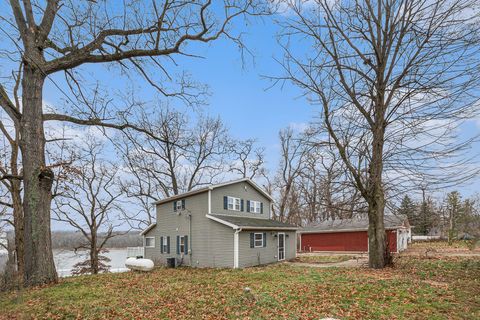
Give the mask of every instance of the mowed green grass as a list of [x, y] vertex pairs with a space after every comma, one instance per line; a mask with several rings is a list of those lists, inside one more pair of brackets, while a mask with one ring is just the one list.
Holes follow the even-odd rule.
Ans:
[[199, 269], [168, 269], [160, 268], [150, 273], [129, 273], [74, 277], [64, 279], [57, 285], [26, 290], [20, 299], [15, 293], [0, 293], [0, 318], [7, 319], [218, 319], [317, 319], [325, 317], [351, 319], [480, 319], [480, 258], [463, 258], [435, 260], [407, 257], [398, 258], [396, 267], [378, 271], [366, 269], [324, 268], [301, 267], [283, 264], [239, 270]]

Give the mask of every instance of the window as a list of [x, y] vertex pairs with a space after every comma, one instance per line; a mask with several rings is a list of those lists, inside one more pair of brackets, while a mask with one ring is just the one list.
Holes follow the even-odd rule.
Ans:
[[188, 253], [188, 236], [181, 236], [179, 242], [179, 253], [189, 254]]
[[150, 248], [151, 248], [155, 247], [155, 238], [153, 237], [145, 237], [145, 247]]
[[261, 202], [259, 201], [252, 201], [252, 200], [248, 203], [250, 203], [249, 211], [253, 213], [261, 213]]
[[254, 246], [255, 248], [259, 247], [263, 247], [264, 242], [263, 233], [255, 233], [254, 236]]
[[183, 237], [180, 237], [180, 252], [182, 253], [186, 253], [185, 250], [185, 237], [181, 236]]
[[239, 198], [232, 197], [228, 197], [228, 210], [240, 211], [241, 207], [241, 199]]
[[182, 210], [185, 210], [185, 199], [181, 199], [183, 200], [178, 200], [173, 203], [174, 211], [174, 212]]
[[163, 241], [162, 246], [162, 252], [165, 253], [169, 253], [168, 242], [168, 241], [167, 237], [163, 237], [162, 240]]

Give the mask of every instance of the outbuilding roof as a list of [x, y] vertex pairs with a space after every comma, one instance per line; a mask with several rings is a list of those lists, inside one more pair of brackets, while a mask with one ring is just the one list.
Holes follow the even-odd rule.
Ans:
[[296, 230], [299, 228], [297, 226], [290, 224], [281, 222], [276, 220], [255, 218], [246, 217], [238, 216], [225, 215], [215, 214], [207, 214], [206, 216], [210, 219], [231, 227], [234, 229], [255, 230]]
[[[329, 220], [311, 224], [306, 226], [298, 231], [301, 233], [325, 233], [335, 231], [341, 232], [352, 231], [367, 231], [369, 225], [368, 218], [356, 218], [352, 219], [343, 219]], [[384, 225], [386, 230], [392, 230], [407, 227], [409, 227], [408, 220], [405, 215], [384, 215]]]

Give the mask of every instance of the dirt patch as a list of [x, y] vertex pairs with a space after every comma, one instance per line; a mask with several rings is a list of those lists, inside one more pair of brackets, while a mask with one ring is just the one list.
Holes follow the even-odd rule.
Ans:
[[368, 266], [368, 259], [364, 258], [361, 258], [357, 259], [350, 259], [346, 261], [338, 262], [316, 263], [311, 263], [295, 261], [288, 262], [288, 264], [295, 266], [311, 267], [322, 268], [341, 267], [344, 268], [362, 268]]

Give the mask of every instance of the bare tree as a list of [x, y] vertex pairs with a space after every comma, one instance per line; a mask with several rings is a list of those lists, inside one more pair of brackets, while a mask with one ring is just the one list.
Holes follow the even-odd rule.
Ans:
[[[304, 90], [311, 102], [322, 106], [321, 116], [331, 142], [337, 150], [360, 194], [368, 205], [369, 229], [369, 266], [382, 269], [386, 263], [386, 242], [383, 218], [385, 207], [385, 181], [394, 181], [398, 185], [409, 177], [411, 182], [418, 172], [423, 172], [422, 178], [444, 177], [452, 174], [453, 161], [441, 164], [438, 160], [457, 156], [472, 141], [452, 142], [457, 127], [477, 111], [479, 57], [477, 15], [478, 1], [468, 0], [451, 1], [442, 0], [337, 1], [319, 0], [307, 5], [302, 1], [288, 1], [292, 17], [285, 20], [281, 41], [286, 53], [282, 63], [285, 75], [275, 79], [290, 81]], [[472, 174], [472, 169], [464, 165], [456, 179], [466, 178]], [[303, 45], [308, 48], [308, 53], [296, 50]]]
[[[0, 189], [4, 190], [0, 204], [5, 209], [11, 210], [11, 219], [7, 220], [13, 226], [15, 238], [13, 246], [15, 252], [16, 276], [19, 287], [23, 286], [25, 265], [24, 262], [24, 218], [22, 202], [22, 187], [20, 157], [20, 136], [16, 126], [12, 124], [8, 117], [4, 117], [4, 112], [0, 121], [0, 134], [3, 138], [0, 158], [2, 162], [0, 164], [1, 184]], [[20, 79], [16, 76], [13, 91], [14, 100], [12, 107], [16, 110], [20, 110], [20, 104], [18, 94]], [[0, 85], [0, 95], [2, 88]]]
[[118, 187], [117, 167], [101, 158], [103, 145], [92, 137], [87, 136], [85, 140], [89, 141], [86, 147], [80, 151], [80, 159], [70, 166], [67, 175], [67, 181], [63, 182], [61, 192], [54, 198], [53, 215], [52, 220], [63, 222], [77, 230], [83, 235], [84, 241], [82, 245], [75, 249], [86, 249], [89, 253], [89, 259], [74, 266], [75, 272], [79, 274], [86, 273], [96, 274], [102, 271], [108, 270], [108, 259], [100, 254], [105, 251], [105, 245], [108, 240], [119, 234], [114, 232], [116, 227], [120, 225], [123, 212], [120, 200], [122, 194]]
[[[304, 164], [303, 162], [308, 153], [308, 149], [305, 148], [301, 137], [297, 137], [291, 128], [288, 128], [280, 131], [279, 135], [281, 150], [281, 157], [279, 166], [274, 183], [276, 188], [278, 191], [278, 200], [276, 204], [277, 208], [276, 212], [277, 218], [281, 221], [286, 221], [289, 215], [294, 216], [294, 213], [288, 214], [289, 210], [289, 206], [295, 202], [296, 196], [295, 179], [298, 178], [301, 173]], [[299, 207], [292, 206], [292, 208], [297, 208]]]
[[197, 122], [190, 121], [185, 113], [167, 108], [154, 114], [144, 114], [140, 126], [155, 136], [140, 136], [134, 131], [125, 131], [120, 142], [115, 143], [118, 152], [124, 160], [127, 176], [122, 181], [122, 187], [127, 196], [135, 201], [140, 207], [140, 212], [127, 213], [127, 220], [135, 229], [141, 229], [155, 220], [155, 211], [152, 205], [154, 201], [213, 183], [226, 170], [226, 160], [230, 151], [230, 139], [227, 129], [220, 119], [199, 115]]
[[357, 191], [348, 178], [348, 172], [336, 151], [327, 140], [328, 136], [313, 123], [299, 133], [294, 133], [290, 128], [280, 132], [281, 158], [278, 170], [270, 190], [278, 199], [278, 209], [284, 219], [297, 224], [302, 225], [318, 221], [348, 218], [358, 215], [364, 215], [366, 211]]
[[265, 161], [264, 156], [265, 149], [260, 147], [256, 147], [255, 144], [256, 143], [255, 139], [248, 139], [246, 140], [241, 140], [233, 141], [231, 151], [233, 158], [233, 163], [230, 167], [230, 171], [239, 174], [243, 178], [254, 179], [256, 176], [261, 175], [264, 168], [263, 166]]
[[[65, 121], [83, 125], [103, 126], [121, 129], [134, 126], [125, 116], [120, 123], [94, 109], [84, 108], [82, 113], [76, 114], [44, 112], [42, 103], [43, 89], [47, 79], [51, 80], [57, 88], [61, 88], [51, 76], [63, 71], [67, 81], [72, 88], [82, 83], [77, 67], [87, 64], [94, 64], [118, 62], [118, 66], [124, 70], [133, 69], [164, 95], [177, 97], [187, 102], [194, 102], [196, 95], [189, 90], [194, 86], [188, 77], [170, 75], [167, 70], [168, 62], [180, 55], [193, 56], [187, 49], [187, 45], [194, 42], [207, 43], [224, 36], [241, 46], [243, 42], [229, 28], [231, 21], [240, 16], [264, 14], [269, 7], [250, 0], [226, 1], [214, 8], [210, 0], [202, 1], [166, 0], [159, 3], [133, 0], [114, 5], [96, 1], [85, 2], [50, 0], [42, 2], [10, 0], [10, 10], [5, 10], [0, 16], [1, 26], [0, 30], [4, 36], [2, 56], [8, 64], [17, 63], [21, 67], [17, 77], [21, 80], [22, 111], [17, 109], [7, 93], [10, 83], [6, 80], [0, 85], [0, 104], [15, 124], [20, 134], [20, 148], [22, 152], [24, 196], [23, 208], [25, 220], [25, 272], [26, 286], [55, 282], [57, 278], [51, 250], [50, 225], [51, 191], [53, 174], [46, 164], [44, 126], [44, 121]], [[154, 79], [146, 64], [156, 67], [156, 75], [164, 75], [159, 79]], [[177, 90], [170, 90], [167, 84], [171, 79], [181, 87]]]

